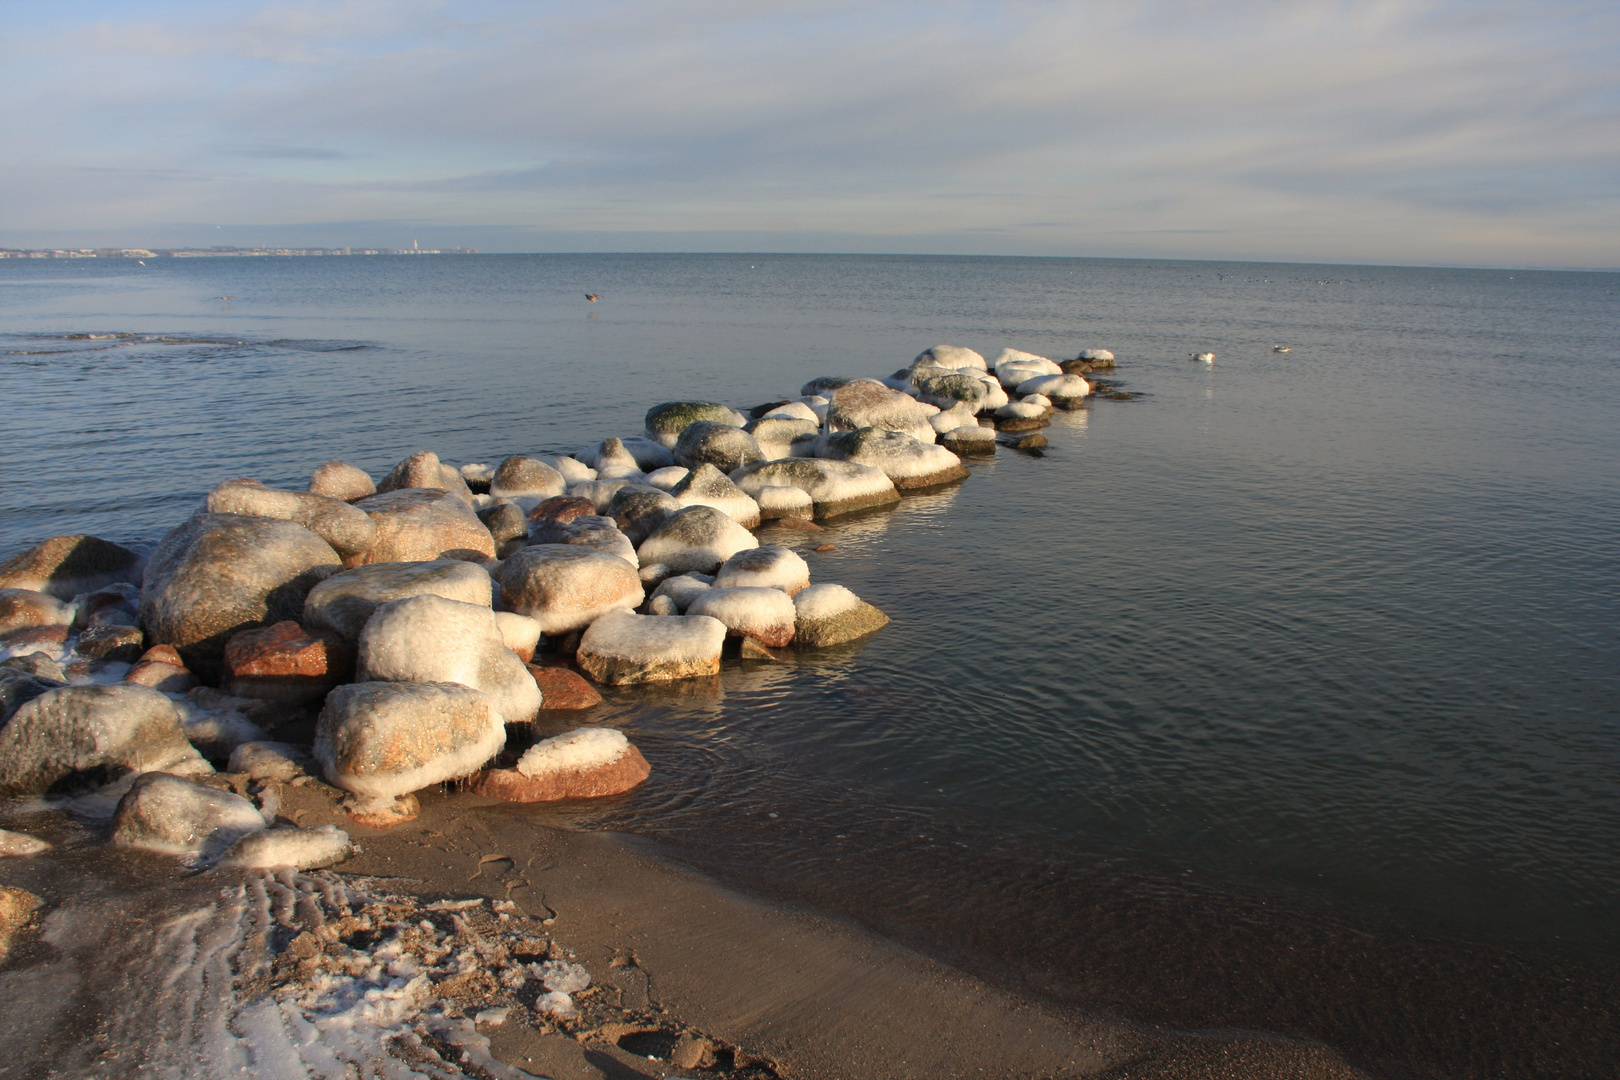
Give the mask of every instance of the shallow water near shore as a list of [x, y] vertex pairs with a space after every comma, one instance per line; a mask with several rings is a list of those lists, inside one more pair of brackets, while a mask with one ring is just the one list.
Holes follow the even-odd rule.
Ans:
[[[1454, 1000], [1530, 1003], [1593, 1063], [1620, 995], [1599, 978], [1585, 999], [1560, 998], [1536, 980], [1572, 961], [1612, 972], [1620, 951], [1620, 461], [1617, 275], [1166, 262], [749, 256], [572, 256], [0, 262], [0, 377], [9, 437], [0, 452], [0, 558], [66, 531], [151, 545], [219, 481], [239, 475], [301, 488], [314, 464], [338, 456], [379, 474], [419, 447], [457, 462], [566, 450], [639, 430], [647, 406], [676, 397], [713, 398], [744, 406], [792, 395], [815, 374], [887, 374], [936, 341], [1069, 357], [1085, 346], [1113, 348], [1132, 399], [1057, 417], [1045, 458], [1001, 453], [961, 484], [790, 542], [838, 546], [811, 558], [813, 579], [846, 584], [895, 619], [869, 641], [779, 666], [730, 665], [718, 684], [667, 694], [616, 692], [592, 721], [624, 725], [655, 766], [646, 789], [584, 820], [655, 837], [700, 864], [787, 898], [828, 907], [1062, 999], [1187, 1023], [1272, 1027], [1333, 1041], [1394, 1015], [1386, 956], [1417, 950], [1440, 985], [1407, 1006], [1438, 1010]], [[1461, 1075], [1559, 1075], [1559, 1064], [1479, 1049], [1497, 1036], [1485, 1022], [1453, 1024], [1457, 1045], [1415, 1049], [1425, 1033], [1359, 1048], [1389, 1072], [1426, 1063]], [[1308, 974], [1258, 959], [1287, 939], [1324, 968]], [[1333, 999], [1314, 1013], [1288, 1004], [1311, 992]], [[1196, 951], [1237, 923], [1226, 953]], [[1404, 1021], [1429, 1034], [1446, 1025], [1420, 1013]], [[1221, 996], [1200, 986], [1245, 971]]]

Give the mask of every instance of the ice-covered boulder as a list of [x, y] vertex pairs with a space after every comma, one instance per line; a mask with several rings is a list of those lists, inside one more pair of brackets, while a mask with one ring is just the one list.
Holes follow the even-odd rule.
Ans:
[[681, 433], [690, 425], [697, 422], [713, 422], [741, 428], [747, 420], [742, 414], [724, 405], [711, 402], [687, 401], [683, 402], [668, 402], [653, 406], [647, 413], [645, 419], [646, 437], [667, 448], [674, 448]]
[[0, 631], [7, 631], [21, 628], [43, 626], [70, 626], [74, 620], [75, 609], [72, 603], [59, 600], [45, 593], [21, 588], [0, 588]]
[[1107, 349], [1086, 349], [1081, 351], [1075, 359], [1062, 362], [1061, 367], [1064, 373], [1083, 375], [1095, 371], [1109, 371], [1114, 370], [1116, 363], [1115, 355]]
[[792, 642], [795, 630], [795, 606], [792, 598], [785, 591], [769, 587], [721, 587], [717, 586], [693, 598], [687, 610], [687, 616], [706, 616], [720, 620], [732, 636], [745, 637], [771, 648], [780, 648]]
[[758, 541], [746, 528], [722, 511], [710, 506], [698, 505], [685, 508], [672, 515], [646, 538], [637, 551], [643, 563], [663, 563], [676, 572], [694, 571], [710, 572], [738, 551], [758, 546]]
[[953, 369], [972, 368], [985, 371], [988, 365], [983, 355], [974, 350], [962, 346], [948, 345], [937, 345], [926, 349], [915, 358], [912, 366], [917, 366], [930, 364]]
[[557, 470], [537, 459], [520, 455], [505, 458], [496, 469], [489, 485], [489, 495], [498, 498], [529, 497], [544, 499], [562, 495], [567, 485], [566, 480]]
[[301, 525], [281, 519], [200, 513], [162, 539], [146, 567], [139, 617], [150, 641], [174, 645], [190, 668], [211, 679], [218, 672], [226, 640], [238, 631], [298, 617], [309, 589], [341, 567], [341, 559], [328, 543]]
[[595, 470], [584, 463], [571, 456], [557, 456], [546, 461], [562, 475], [569, 486], [598, 479]]
[[358, 560], [365, 563], [437, 560], [443, 558], [477, 561], [495, 558], [494, 538], [473, 511], [471, 503], [443, 490], [409, 487], [375, 495], [353, 504], [372, 518], [377, 530], [373, 544]]
[[960, 403], [976, 410], [981, 408], [991, 396], [991, 387], [986, 381], [972, 374], [956, 373], [940, 373], [935, 369], [920, 369], [912, 376], [912, 385], [918, 400], [944, 409], [956, 407]]
[[796, 487], [779, 485], [761, 487], [752, 494], [760, 508], [761, 518], [764, 522], [792, 519], [808, 521], [814, 517], [814, 501], [806, 491]]
[[355, 676], [357, 682], [457, 683], [485, 693], [506, 723], [531, 723], [541, 706], [539, 689], [521, 660], [506, 646], [493, 611], [485, 606], [449, 600], [433, 595], [419, 595], [379, 605], [362, 630], [356, 651]]
[[959, 403], [948, 409], [937, 411], [929, 417], [929, 424], [936, 433], [936, 442], [939, 436], [961, 427], [975, 426], [979, 423], [976, 410], [963, 403]]
[[267, 827], [259, 808], [246, 798], [167, 773], [150, 772], [140, 776], [119, 802], [113, 818], [112, 840], [115, 845], [181, 856], [216, 857], [244, 836], [262, 831]]
[[430, 594], [461, 602], [491, 606], [494, 587], [489, 573], [480, 566], [456, 560], [436, 560], [425, 562], [372, 563], [334, 574], [311, 590], [303, 605], [301, 623], [312, 631], [330, 630], [349, 643], [357, 640], [365, 623], [380, 604], [413, 596]]
[[205, 507], [210, 514], [232, 514], [288, 520], [303, 526], [322, 538], [343, 558], [354, 557], [368, 550], [376, 538], [376, 525], [364, 511], [342, 500], [318, 494], [272, 489], [257, 483], [244, 481], [229, 481], [216, 487], [206, 496]]
[[315, 767], [315, 762], [308, 752], [294, 745], [280, 742], [259, 740], [240, 743], [230, 754], [226, 771], [232, 773], [243, 774], [253, 780], [289, 783], [303, 776], [311, 775]]
[[376, 486], [379, 494], [411, 489], [434, 489], [447, 492], [470, 506], [473, 500], [472, 492], [458, 470], [443, 464], [433, 451], [419, 451], [404, 459]]
[[899, 491], [921, 489], [961, 479], [968, 475], [959, 458], [944, 447], [930, 443], [925, 444], [904, 433], [873, 428], [863, 428], [857, 431], [832, 432], [822, 437], [817, 449], [817, 456], [833, 460], [847, 461], [880, 469]]
[[557, 543], [563, 527], [578, 517], [598, 514], [597, 505], [592, 499], [572, 494], [548, 499], [536, 505], [527, 515], [530, 544]]
[[675, 609], [667, 614], [682, 614], [696, 597], [713, 588], [713, 579], [707, 575], [683, 574], [667, 578], [657, 586], [652, 595], [652, 599], [664, 598], [669, 600]]
[[815, 437], [821, 428], [817, 420], [794, 417], [768, 416], [751, 422], [745, 430], [753, 437], [764, 459], [771, 460], [793, 456], [796, 444]]
[[789, 548], [779, 545], [763, 545], [757, 548], [739, 552], [727, 560], [715, 574], [713, 588], [764, 587], [777, 589], [791, 596], [811, 584], [809, 567], [803, 558]]
[[930, 423], [931, 416], [939, 410], [933, 405], [923, 403], [907, 394], [896, 391], [874, 380], [862, 379], [851, 381], [833, 392], [827, 415], [828, 426], [834, 431], [848, 431], [871, 428], [905, 433], [922, 442], [933, 443], [936, 431]]
[[529, 524], [521, 505], [512, 501], [501, 501], [477, 512], [478, 517], [490, 534], [496, 546], [497, 557], [504, 558], [529, 543], [528, 528]]
[[376, 494], [376, 485], [370, 475], [356, 466], [339, 460], [330, 460], [317, 467], [312, 474], [307, 490], [312, 493], [351, 502]]
[[841, 644], [866, 636], [888, 624], [890, 618], [874, 606], [861, 600], [852, 591], [841, 585], [827, 583], [810, 586], [793, 597], [797, 619], [795, 641], [800, 646], [823, 647]]
[[1040, 369], [1043, 374], [1056, 374], [1062, 372], [1057, 363], [1044, 356], [1010, 348], [1003, 348], [989, 364], [989, 369], [999, 375], [1004, 366], [1013, 365], [1024, 365]]
[[774, 407], [763, 414], [762, 419], [789, 419], [806, 421], [819, 425], [820, 419], [814, 410], [808, 405], [801, 401], [793, 401]]
[[582, 637], [575, 661], [587, 676], [599, 683], [617, 685], [685, 679], [717, 674], [727, 627], [714, 618], [694, 616], [645, 616], [616, 611], [593, 622]]
[[755, 500], [738, 489], [728, 476], [713, 465], [705, 463], [692, 468], [688, 476], [673, 488], [669, 493], [681, 507], [704, 505], [713, 507], [723, 512], [747, 529], [757, 528], [761, 519], [760, 508]]
[[0, 724], [7, 722], [19, 707], [49, 691], [65, 685], [65, 680], [7, 668], [0, 668]]
[[472, 785], [474, 793], [515, 802], [527, 803], [610, 796], [629, 791], [643, 782], [650, 773], [650, 765], [620, 731], [603, 728], [583, 728], [534, 743], [519, 760], [513, 769], [486, 770]]
[[338, 687], [327, 698], [318, 722], [313, 752], [330, 784], [366, 798], [382, 800], [408, 795], [425, 787], [474, 774], [501, 751], [505, 743], [505, 724], [488, 695], [457, 683], [359, 682]]
[[353, 662], [353, 651], [341, 636], [331, 631], [309, 631], [289, 619], [266, 627], [237, 632], [228, 640], [224, 652], [224, 687], [234, 696], [300, 704], [316, 701], [349, 675]]
[[[1051, 410], [1050, 405], [1034, 402], [1027, 398], [1016, 402], [1012, 402], [995, 410], [994, 415], [997, 420], [1045, 420]], [[1032, 397], [1043, 397], [1040, 395], [1032, 395]]]
[[994, 455], [996, 429], [975, 425], [955, 428], [941, 436], [941, 445], [960, 457]]
[[218, 860], [218, 866], [242, 869], [276, 869], [285, 867], [297, 870], [307, 870], [332, 866], [348, 858], [353, 850], [348, 834], [334, 825], [311, 827], [280, 827], [249, 834], [234, 842]]
[[531, 617], [514, 612], [501, 611], [495, 613], [496, 624], [506, 647], [525, 663], [531, 660], [538, 648], [542, 632], [539, 622]]
[[586, 547], [560, 544], [539, 544], [524, 548], [503, 563], [499, 578], [503, 604], [507, 609], [536, 619], [545, 634], [560, 635], [585, 627], [609, 612], [634, 609], [643, 601], [643, 589], [635, 567], [618, 556]]
[[820, 376], [811, 379], [801, 387], [800, 392], [802, 398], [809, 398], [818, 396], [828, 398], [837, 389], [854, 380], [850, 377], [844, 376]]
[[[637, 546], [672, 514], [678, 511], [682, 504], [669, 492], [652, 486], [630, 485], [617, 491], [604, 510], [604, 516], [611, 518], [632, 544]], [[691, 472], [683, 468], [678, 470], [684, 477]]]
[[805, 491], [813, 500], [815, 518], [824, 519], [871, 507], [892, 504], [900, 498], [894, 484], [881, 469], [850, 462], [808, 458], [795, 458], [747, 466], [733, 473], [731, 478], [742, 491], [754, 496], [767, 486], [793, 486]]
[[159, 691], [130, 684], [104, 686], [70, 686], [53, 689], [19, 706], [0, 732], [0, 791], [15, 794], [39, 794], [81, 772], [103, 777], [129, 771], [159, 770], [189, 774], [205, 774], [213, 771], [186, 739], [173, 703]]
[[684, 428], [674, 446], [674, 457], [677, 464], [694, 470], [706, 462], [727, 473], [747, 463], [763, 460], [764, 456], [752, 436], [740, 428], [728, 424], [706, 421], [697, 421]]
[[1090, 384], [1077, 375], [1060, 374], [1035, 377], [1017, 385], [1015, 392], [1021, 397], [1041, 394], [1049, 399], [1055, 407], [1066, 409], [1078, 408], [1091, 390]]
[[[613, 499], [618, 492], [628, 486], [638, 488], [648, 487], [639, 475], [628, 477], [618, 477], [610, 479], [602, 479], [571, 486], [567, 492], [570, 497], [588, 500], [593, 508], [592, 512], [596, 514], [605, 514]], [[531, 542], [550, 542], [548, 541], [536, 541], [531, 532]]]
[[584, 515], [573, 520], [559, 530], [556, 543], [590, 548], [620, 557], [636, 569], [640, 565], [635, 546], [627, 536], [620, 530], [612, 517], [596, 515]]
[[116, 583], [140, 584], [145, 561], [138, 553], [115, 543], [92, 536], [75, 535], [53, 537], [0, 564], [0, 589], [20, 589], [44, 593], [66, 602], [81, 593], [91, 592]]
[[673, 465], [655, 470], [647, 474], [646, 483], [651, 486], [667, 492], [688, 475], [691, 471], [685, 467]]
[[[645, 470], [619, 437], [612, 437], [595, 446], [576, 453], [576, 457], [595, 470], [599, 479], [605, 480], [642, 474]], [[670, 461], [668, 451], [661, 447], [666, 466]]]

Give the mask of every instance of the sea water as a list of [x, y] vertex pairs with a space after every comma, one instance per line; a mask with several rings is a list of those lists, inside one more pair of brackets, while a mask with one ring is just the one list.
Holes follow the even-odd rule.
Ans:
[[[718, 873], [986, 965], [1014, 961], [1037, 992], [1085, 969], [1124, 986], [1143, 966], [1174, 966], [1178, 927], [1228, 926], [1235, 911], [1266, 912], [1258, 939], [1343, 916], [1438, 939], [1613, 966], [1620, 943], [1620, 274], [1101, 260], [733, 255], [604, 255], [0, 261], [0, 558], [54, 534], [85, 532], [149, 547], [223, 479], [302, 487], [318, 462], [341, 457], [379, 475], [417, 448], [456, 463], [577, 450], [611, 435], [637, 434], [650, 404], [689, 397], [749, 405], [791, 397], [814, 375], [888, 375], [936, 342], [1072, 358], [1081, 348], [1111, 348], [1120, 360], [1112, 382], [1136, 396], [1055, 415], [1043, 458], [1001, 451], [963, 483], [789, 542], [807, 553], [814, 580], [844, 583], [894, 618], [871, 640], [779, 665], [729, 665], [717, 688], [613, 692], [591, 721], [624, 727], [654, 765], [646, 788], [587, 820], [652, 837]], [[1284, 1006], [1262, 1003], [1214, 1018], [1288, 1029]]]

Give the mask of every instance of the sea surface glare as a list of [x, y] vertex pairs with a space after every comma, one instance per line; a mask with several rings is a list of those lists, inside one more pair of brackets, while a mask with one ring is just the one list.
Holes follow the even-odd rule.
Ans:
[[[1139, 397], [1056, 415], [1044, 458], [1001, 452], [963, 483], [817, 534], [811, 579], [845, 584], [894, 618], [869, 641], [777, 666], [729, 664], [715, 693], [615, 692], [590, 721], [628, 729], [655, 769], [643, 791], [583, 819], [646, 835], [735, 881], [848, 914], [986, 969], [1010, 957], [1036, 990], [1087, 1002], [1063, 987], [1079, 965], [1107, 972], [1162, 963], [1177, 915], [1205, 927], [1252, 903], [1319, 926], [1323, 911], [1446, 940], [1616, 968], [1620, 940], [1620, 274], [1013, 258], [597, 255], [0, 261], [0, 559], [53, 535], [85, 532], [149, 547], [229, 477], [303, 489], [314, 465], [340, 457], [379, 476], [418, 448], [456, 463], [575, 451], [609, 436], [637, 434], [650, 404], [689, 397], [746, 406], [791, 397], [814, 375], [888, 375], [936, 342], [1069, 358], [1085, 347], [1117, 353], [1116, 384]], [[1086, 920], [1118, 929], [1113, 943], [1076, 957], [1053, 945]], [[1133, 944], [1132, 911], [1168, 936]], [[1283, 1015], [1229, 1003], [1234, 1025]]]

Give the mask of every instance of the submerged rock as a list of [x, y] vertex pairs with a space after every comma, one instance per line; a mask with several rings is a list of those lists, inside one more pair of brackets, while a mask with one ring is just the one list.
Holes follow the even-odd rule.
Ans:
[[704, 463], [692, 468], [688, 475], [669, 492], [670, 496], [682, 507], [705, 505], [718, 509], [747, 529], [757, 528], [761, 520], [760, 506], [753, 498], [745, 494], [722, 472], [712, 464]]
[[818, 457], [852, 462], [880, 469], [899, 491], [921, 489], [961, 479], [969, 475], [959, 458], [945, 447], [929, 443], [925, 444], [904, 433], [868, 427], [855, 431], [833, 432], [823, 437], [817, 448]]
[[356, 653], [355, 678], [360, 682], [456, 683], [486, 693], [505, 723], [531, 723], [541, 706], [540, 690], [520, 659], [505, 645], [493, 611], [485, 606], [454, 601], [429, 594], [392, 601], [377, 608], [361, 632]]
[[316, 701], [349, 675], [354, 659], [351, 646], [335, 631], [311, 631], [288, 619], [264, 628], [239, 632], [230, 638], [224, 650], [224, 687], [231, 695], [298, 704]]
[[697, 422], [711, 422], [742, 428], [747, 420], [739, 413], [727, 406], [712, 402], [689, 401], [685, 402], [668, 402], [653, 406], [645, 416], [646, 438], [673, 450], [681, 433], [690, 425]]
[[796, 643], [802, 646], [824, 647], [846, 643], [868, 635], [888, 624], [890, 618], [874, 606], [862, 600], [846, 587], [835, 584], [819, 584], [805, 589], [793, 598], [797, 619]]
[[332, 866], [348, 858], [353, 850], [348, 834], [335, 826], [328, 825], [307, 828], [287, 827], [264, 830], [243, 837], [231, 845], [218, 860], [218, 866], [243, 869], [273, 869], [287, 867], [300, 871]]
[[662, 563], [676, 572], [694, 571], [710, 572], [738, 551], [758, 547], [758, 541], [748, 530], [722, 511], [708, 505], [697, 505], [685, 508], [671, 516], [643, 542], [638, 551], [642, 563]]
[[527, 803], [617, 795], [641, 785], [650, 773], [650, 765], [620, 731], [602, 728], [584, 728], [535, 743], [519, 760], [513, 769], [486, 770], [472, 785], [474, 793], [515, 802]]
[[560, 544], [542, 544], [529, 546], [505, 561], [500, 570], [500, 588], [504, 607], [537, 620], [546, 635], [559, 635], [582, 629], [609, 612], [633, 609], [643, 601], [643, 588], [635, 567], [616, 555], [585, 547]]
[[258, 807], [245, 798], [166, 773], [154, 772], [140, 776], [120, 801], [114, 814], [112, 840], [115, 845], [180, 856], [216, 857], [243, 837], [264, 830], [267, 826]]
[[920, 442], [931, 443], [935, 441], [935, 430], [929, 419], [939, 410], [874, 380], [853, 380], [833, 392], [827, 415], [828, 426], [834, 431], [854, 431], [865, 427], [908, 434]]
[[688, 616], [708, 616], [722, 622], [730, 635], [748, 638], [768, 647], [779, 648], [791, 643], [795, 632], [795, 608], [793, 600], [787, 593], [772, 587], [721, 587], [717, 585], [694, 598], [687, 609]]
[[493, 537], [471, 508], [470, 501], [441, 490], [422, 488], [393, 489], [353, 504], [367, 513], [377, 528], [373, 545], [357, 561], [365, 563], [437, 560], [443, 558], [477, 561], [495, 558], [495, 545]]
[[519, 455], [506, 458], [496, 469], [490, 483], [489, 494], [497, 498], [526, 496], [544, 499], [562, 495], [567, 485], [566, 479], [556, 469], [536, 459]]
[[21, 589], [44, 593], [61, 600], [71, 600], [77, 595], [119, 583], [140, 584], [145, 560], [138, 553], [115, 543], [87, 535], [53, 537], [0, 564], [0, 590]]
[[693, 678], [718, 674], [726, 627], [716, 619], [699, 616], [645, 616], [616, 611], [593, 622], [581, 639], [576, 661], [586, 675], [598, 683], [617, 685]]
[[342, 685], [329, 694], [319, 718], [313, 752], [330, 784], [368, 799], [389, 799], [405, 796], [430, 785], [471, 775], [499, 753], [505, 742], [505, 725], [490, 699], [483, 693], [456, 683], [364, 682]]
[[684, 428], [674, 445], [674, 456], [676, 464], [695, 470], [707, 463], [727, 473], [749, 463], [762, 460], [764, 456], [754, 438], [739, 427], [724, 423], [697, 421]]
[[739, 552], [727, 560], [715, 574], [713, 588], [762, 587], [777, 589], [791, 596], [810, 585], [809, 566], [802, 557], [787, 547], [776, 545], [763, 545], [758, 548]]
[[379, 605], [411, 596], [430, 594], [465, 603], [492, 606], [493, 584], [489, 573], [479, 566], [457, 560], [436, 560], [424, 562], [372, 563], [336, 573], [311, 590], [302, 607], [302, 623], [312, 631], [331, 631], [349, 643], [357, 640], [365, 624]]
[[340, 568], [341, 561], [330, 545], [300, 524], [278, 519], [207, 513], [198, 515], [163, 538], [148, 563], [141, 599], [140, 618], [149, 640], [173, 645], [190, 668], [211, 679], [219, 670], [226, 641], [238, 631], [298, 617], [310, 588]]
[[252, 482], [232, 481], [217, 486], [206, 496], [205, 509], [212, 514], [234, 514], [288, 520], [303, 526], [322, 538], [343, 558], [351, 558], [369, 550], [376, 538], [376, 525], [364, 511], [342, 500], [306, 492], [276, 490]]
[[794, 458], [744, 467], [731, 476], [741, 490], [752, 495], [767, 486], [793, 486], [805, 491], [813, 499], [815, 519], [824, 519], [876, 506], [888, 505], [900, 501], [894, 484], [882, 470], [850, 462], [805, 458]]

